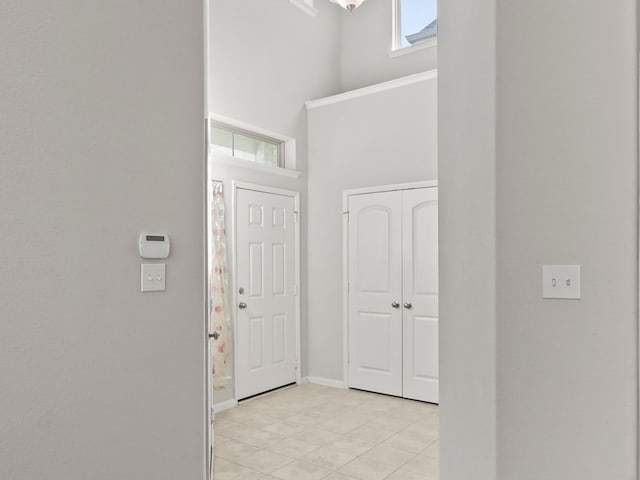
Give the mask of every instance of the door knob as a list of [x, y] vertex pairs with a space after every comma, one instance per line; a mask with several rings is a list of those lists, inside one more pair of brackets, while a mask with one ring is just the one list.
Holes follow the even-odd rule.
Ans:
[[410, 302], [406, 302], [404, 305], [404, 308], [409, 309], [413, 308], [412, 307], [412, 304]]
[[393, 302], [392, 302], [391, 306], [396, 309], [399, 308], [400, 305], [399, 302], [395, 301]]
[[213, 331], [215, 332], [209, 334], [209, 338], [214, 338], [212, 339], [216, 340], [220, 337], [220, 333], [216, 331]]
[[247, 308], [247, 304], [243, 302], [240, 302], [238, 306], [239, 309], [245, 309]]

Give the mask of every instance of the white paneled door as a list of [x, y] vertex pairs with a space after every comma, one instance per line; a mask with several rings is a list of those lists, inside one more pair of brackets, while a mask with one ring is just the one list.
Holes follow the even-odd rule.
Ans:
[[237, 363], [237, 398], [241, 399], [279, 387], [296, 381], [296, 316], [295, 239], [295, 198], [288, 196], [239, 188], [236, 197], [236, 227], [237, 303], [236, 307]]
[[419, 189], [403, 191], [403, 214], [402, 225], [403, 249], [403, 397], [435, 403], [439, 403], [438, 324], [438, 205], [437, 188]]
[[401, 230], [401, 192], [385, 192], [380, 193], [350, 196], [349, 204], [349, 386], [397, 396], [402, 396], [402, 311], [400, 307], [402, 282]]
[[348, 257], [348, 303], [349, 387], [431, 402], [438, 403], [438, 219], [437, 187], [353, 195], [349, 196]]

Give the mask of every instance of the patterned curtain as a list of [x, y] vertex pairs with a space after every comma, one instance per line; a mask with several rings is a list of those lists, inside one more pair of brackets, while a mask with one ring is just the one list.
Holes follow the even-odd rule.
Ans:
[[211, 204], [210, 209], [211, 242], [210, 261], [211, 266], [210, 279], [210, 333], [217, 332], [220, 336], [216, 339], [211, 339], [211, 346], [210, 350], [212, 371], [212, 387], [217, 390], [225, 388], [228, 382], [227, 365], [231, 347], [231, 337], [230, 314], [228, 291], [228, 273], [226, 247], [225, 216], [225, 209], [223, 191], [223, 184], [219, 182], [213, 182], [210, 193]]

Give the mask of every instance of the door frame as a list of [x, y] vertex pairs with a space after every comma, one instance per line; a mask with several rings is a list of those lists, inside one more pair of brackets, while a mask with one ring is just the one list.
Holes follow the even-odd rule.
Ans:
[[295, 253], [294, 257], [295, 281], [297, 288], [295, 296], [295, 335], [296, 357], [295, 365], [296, 373], [296, 384], [301, 383], [301, 309], [300, 260], [300, 192], [291, 190], [256, 184], [233, 180], [232, 185], [232, 255], [233, 259], [232, 282], [232, 303], [233, 307], [232, 324], [232, 329], [234, 340], [234, 400], [238, 402], [238, 362], [237, 358], [238, 346], [236, 306], [238, 302], [237, 247], [237, 209], [238, 205], [237, 196], [238, 190], [246, 190], [289, 197], [294, 198], [294, 213], [297, 217], [294, 230], [294, 245]]
[[349, 197], [357, 195], [416, 189], [438, 187], [437, 179], [428, 181], [422, 181], [398, 184], [385, 185], [343, 190], [343, 207], [342, 211], [343, 221], [343, 243], [342, 247], [343, 261], [343, 286], [342, 290], [343, 300], [343, 309], [342, 313], [343, 321], [343, 374], [345, 389], [350, 387], [348, 362], [349, 358], [349, 249]]

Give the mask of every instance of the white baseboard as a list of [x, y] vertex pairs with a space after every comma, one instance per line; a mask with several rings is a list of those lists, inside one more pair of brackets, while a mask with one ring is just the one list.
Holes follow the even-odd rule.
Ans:
[[238, 403], [236, 399], [231, 399], [229, 400], [213, 404], [213, 411], [217, 413], [236, 407]]
[[307, 376], [309, 377], [304, 377], [308, 383], [314, 384], [331, 387], [335, 388], [346, 389], [348, 388], [347, 384], [343, 381], [340, 380], [328, 379], [320, 377]]
[[[348, 387], [344, 381], [323, 378], [319, 377], [305, 376], [300, 379], [299, 385], [310, 383], [324, 386], [342, 389], [347, 389]], [[235, 398], [218, 403], [214, 403], [212, 408], [215, 413], [218, 413], [238, 406], [238, 402]], [[254, 399], [250, 399], [249, 401]]]

